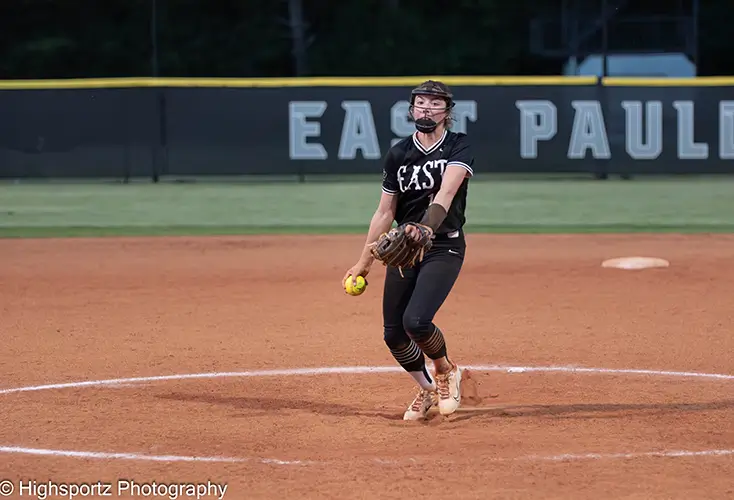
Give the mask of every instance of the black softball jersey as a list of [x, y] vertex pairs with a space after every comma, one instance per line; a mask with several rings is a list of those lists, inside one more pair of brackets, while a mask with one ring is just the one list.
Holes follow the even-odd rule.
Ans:
[[[439, 140], [428, 148], [424, 148], [415, 133], [401, 140], [389, 149], [384, 160], [382, 190], [388, 194], [398, 196], [397, 210], [395, 219], [398, 224], [409, 222], [419, 222], [441, 188], [443, 175], [450, 164], [464, 168], [472, 176], [474, 160], [466, 134], [445, 131]], [[451, 235], [458, 234], [465, 223], [465, 214], [468, 185], [468, 177], [463, 181], [448, 210], [446, 218], [436, 232], [437, 235]]]

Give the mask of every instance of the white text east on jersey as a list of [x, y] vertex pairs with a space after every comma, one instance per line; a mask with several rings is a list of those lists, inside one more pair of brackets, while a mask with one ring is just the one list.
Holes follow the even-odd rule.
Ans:
[[401, 192], [412, 190], [418, 191], [432, 189], [436, 184], [436, 178], [439, 182], [443, 175], [448, 160], [444, 159], [426, 161], [423, 165], [417, 165], [409, 166], [403, 165], [398, 168], [397, 175], [398, 182]]

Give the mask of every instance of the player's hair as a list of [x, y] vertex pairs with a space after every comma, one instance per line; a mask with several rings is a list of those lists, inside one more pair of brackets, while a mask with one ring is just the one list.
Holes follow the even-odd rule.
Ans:
[[454, 122], [454, 118], [453, 109], [455, 104], [453, 100], [453, 94], [450, 88], [443, 82], [435, 80], [427, 80], [412, 90], [409, 106], [408, 119], [412, 123], [414, 120], [409, 108], [413, 106], [416, 95], [429, 95], [443, 99], [447, 104], [446, 116], [444, 123], [446, 129], [450, 129]]

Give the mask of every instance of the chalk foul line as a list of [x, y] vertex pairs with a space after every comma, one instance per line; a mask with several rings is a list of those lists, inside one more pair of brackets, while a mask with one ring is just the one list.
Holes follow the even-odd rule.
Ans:
[[[356, 459], [328, 461], [298, 460], [288, 460], [273, 458], [267, 458], [208, 456], [152, 455], [137, 453], [117, 453], [46, 449], [20, 447], [0, 446], [0, 453], [34, 455], [39, 456], [107, 460], [121, 460], [167, 462], [250, 463], [258, 464], [291, 466], [298, 465], [332, 465], [344, 462], [352, 464], [356, 461], [360, 461], [389, 466], [434, 462], [433, 459], [410, 458], [406, 459], [383, 459], [377, 458], [354, 460]], [[514, 457], [472, 457], [471, 462], [560, 462], [646, 458], [655, 457], [669, 458], [734, 456], [734, 450], [719, 449], [698, 451], [684, 450], [669, 450], [633, 453], [569, 453], [553, 455], [529, 455]], [[437, 463], [452, 463], [452, 460], [438, 459]]]
[[[36, 391], [108, 386], [122, 386], [163, 381], [243, 377], [261, 377], [308, 376], [335, 374], [399, 373], [403, 371], [401, 367], [389, 366], [342, 366], [263, 370], [236, 372], [219, 372], [138, 377], [73, 382], [28, 386], [0, 390], [0, 395]], [[0, 446], [0, 453], [87, 459], [171, 462], [252, 463], [274, 465], [318, 465], [340, 463], [333, 462], [302, 460], [287, 460], [272, 458], [257, 458], [213, 456], [155, 455], [139, 453], [100, 452], [19, 447], [13, 446]], [[539, 372], [572, 374], [577, 373], [691, 378], [725, 380], [734, 380], [734, 375], [696, 372], [631, 369], [596, 368], [565, 366], [547, 366], [466, 365], [466, 369], [489, 372], [504, 372], [509, 374]], [[529, 455], [514, 457], [488, 457], [471, 459], [492, 462], [516, 462], [520, 461], [551, 462], [629, 459], [652, 457], [711, 457], [734, 456], [734, 450], [726, 449], [708, 450], [670, 450], [630, 453], [570, 453], [554, 455]], [[416, 458], [397, 460], [374, 458], [365, 460], [374, 464], [395, 465], [419, 462]]]
[[[310, 376], [336, 374], [398, 373], [403, 371], [402, 367], [388, 366], [344, 366], [340, 367], [322, 367], [283, 369], [257, 370], [237, 372], [218, 372], [137, 377], [62, 383], [20, 387], [16, 388], [0, 389], [0, 395], [23, 392], [103, 386], [195, 379], [299, 376]], [[734, 380], [734, 375], [684, 371], [674, 371], [634, 369], [593, 368], [569, 366], [515, 366], [493, 365], [467, 365], [463, 367], [474, 371], [517, 373], [542, 372], [571, 374], [575, 373], [596, 374], [643, 375], [662, 377], [700, 378], [705, 379]]]

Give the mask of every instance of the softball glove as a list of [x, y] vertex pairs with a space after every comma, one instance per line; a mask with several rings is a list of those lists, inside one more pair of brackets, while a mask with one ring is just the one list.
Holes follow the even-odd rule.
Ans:
[[[432, 247], [432, 233], [429, 227], [417, 223], [409, 222], [400, 225], [381, 235], [375, 242], [370, 245], [370, 250], [375, 259], [380, 261], [387, 266], [393, 266], [399, 269], [402, 276], [402, 269], [412, 267], [423, 259], [424, 254]], [[406, 229], [410, 226], [416, 228], [421, 236], [418, 240], [407, 234]]]

